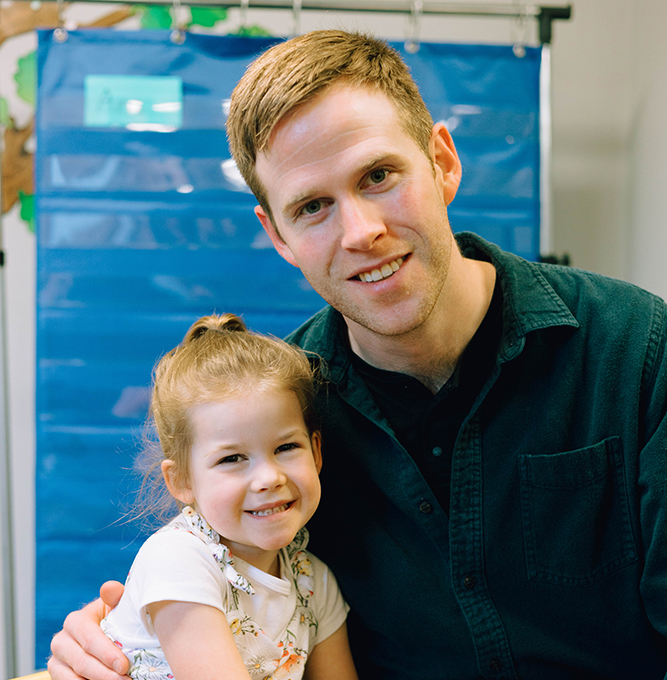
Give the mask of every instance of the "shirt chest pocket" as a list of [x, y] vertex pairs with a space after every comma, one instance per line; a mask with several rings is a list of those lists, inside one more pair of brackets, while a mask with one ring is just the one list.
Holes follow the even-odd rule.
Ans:
[[520, 490], [526, 558], [529, 579], [575, 586], [591, 585], [612, 572], [637, 559], [637, 550], [632, 531], [620, 439], [612, 437], [590, 447], [553, 455], [519, 455]]

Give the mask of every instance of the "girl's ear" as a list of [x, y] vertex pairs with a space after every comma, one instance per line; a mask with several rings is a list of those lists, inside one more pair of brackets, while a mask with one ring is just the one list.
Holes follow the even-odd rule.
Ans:
[[164, 460], [161, 464], [161, 471], [167, 487], [171, 495], [177, 500], [187, 505], [194, 503], [195, 499], [190, 485], [185, 482], [184, 477], [177, 469], [175, 462], [171, 460]]
[[321, 441], [321, 435], [319, 431], [314, 431], [311, 436], [311, 447], [312, 449], [316, 467], [318, 474], [321, 472], [322, 466]]

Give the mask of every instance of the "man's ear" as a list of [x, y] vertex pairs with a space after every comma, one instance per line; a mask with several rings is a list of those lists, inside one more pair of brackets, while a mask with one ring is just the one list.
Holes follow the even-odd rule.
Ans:
[[314, 431], [311, 435], [311, 447], [312, 449], [316, 467], [318, 474], [321, 472], [322, 466], [321, 439], [321, 435], [319, 431]]
[[447, 127], [442, 123], [437, 123], [433, 128], [430, 141], [429, 148], [436, 172], [436, 180], [441, 189], [445, 204], [449, 205], [453, 200], [457, 192], [461, 180], [462, 168], [460, 160], [453, 141]]
[[298, 265], [289, 248], [277, 230], [272, 220], [261, 206], [255, 206], [254, 211], [262, 226], [269, 237], [273, 245], [279, 254], [289, 263], [298, 268]]
[[177, 471], [175, 462], [171, 460], [164, 460], [161, 464], [161, 471], [167, 487], [171, 495], [180, 502], [188, 505], [195, 502], [195, 498], [190, 485], [184, 480], [184, 476]]

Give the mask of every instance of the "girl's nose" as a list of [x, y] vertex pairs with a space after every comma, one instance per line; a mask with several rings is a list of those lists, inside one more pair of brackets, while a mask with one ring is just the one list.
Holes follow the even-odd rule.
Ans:
[[287, 483], [287, 477], [279, 464], [274, 461], [266, 461], [258, 464], [255, 469], [251, 483], [252, 492], [259, 492], [276, 489]]
[[341, 245], [343, 249], [348, 250], [366, 251], [371, 249], [376, 240], [387, 233], [386, 226], [377, 209], [371, 202], [351, 200], [344, 204], [340, 202], [340, 216], [342, 232]]

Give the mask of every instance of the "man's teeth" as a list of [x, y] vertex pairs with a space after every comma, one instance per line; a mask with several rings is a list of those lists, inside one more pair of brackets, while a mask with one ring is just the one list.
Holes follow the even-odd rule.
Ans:
[[379, 269], [374, 269], [369, 272], [365, 272], [359, 275], [359, 280], [367, 282], [375, 282], [386, 278], [390, 276], [400, 268], [404, 260], [401, 256], [395, 260], [389, 263], [384, 265]]
[[286, 504], [272, 508], [260, 511], [250, 511], [250, 514], [257, 516], [266, 516], [278, 513], [287, 510], [291, 503], [286, 503]]

